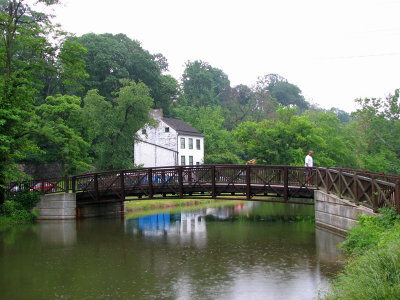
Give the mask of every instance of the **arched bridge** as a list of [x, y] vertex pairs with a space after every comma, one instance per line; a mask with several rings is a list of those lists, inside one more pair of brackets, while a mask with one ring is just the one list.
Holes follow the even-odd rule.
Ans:
[[[43, 194], [48, 193], [71, 192], [76, 193], [77, 206], [94, 203], [118, 202], [140, 198], [144, 199], [167, 198], [186, 198], [191, 197], [202, 198], [246, 200], [310, 204], [314, 202], [305, 199], [313, 198], [314, 190], [320, 189], [376, 210], [382, 207], [395, 207], [400, 213], [400, 176], [391, 175], [350, 169], [317, 167], [313, 169], [313, 174], [310, 181], [306, 182], [305, 168], [296, 166], [262, 165], [204, 165], [200, 166], [180, 166], [134, 169], [85, 174], [62, 179], [36, 181], [29, 184], [29, 189], [39, 189]], [[22, 187], [12, 183], [6, 188], [9, 192]]]

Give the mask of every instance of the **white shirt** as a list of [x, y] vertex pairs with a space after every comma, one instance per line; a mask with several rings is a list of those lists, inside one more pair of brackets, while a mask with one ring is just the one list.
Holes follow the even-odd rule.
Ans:
[[305, 159], [305, 166], [308, 167], [313, 167], [313, 160], [312, 156], [308, 155], [307, 155]]

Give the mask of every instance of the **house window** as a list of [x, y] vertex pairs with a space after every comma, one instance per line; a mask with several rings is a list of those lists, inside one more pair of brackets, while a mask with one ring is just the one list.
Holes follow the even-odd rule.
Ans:
[[200, 139], [196, 139], [196, 149], [199, 150], [200, 150]]
[[183, 154], [181, 157], [181, 165], [186, 165], [185, 158], [185, 157]]
[[193, 156], [189, 156], [189, 165], [193, 165]]
[[185, 138], [182, 138], [180, 139], [181, 143], [181, 149], [185, 149]]
[[169, 127], [165, 127], [165, 132], [168, 133], [169, 131]]
[[189, 149], [193, 149], [193, 139], [191, 138], [189, 138]]
[[196, 165], [199, 166], [201, 164], [198, 162], [196, 162]]
[[145, 134], [147, 133], [146, 130], [147, 129], [142, 129], [142, 134], [146, 135]]

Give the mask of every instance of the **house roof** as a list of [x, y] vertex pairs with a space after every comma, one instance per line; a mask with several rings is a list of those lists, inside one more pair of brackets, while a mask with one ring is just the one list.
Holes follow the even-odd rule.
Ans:
[[188, 124], [185, 121], [177, 119], [169, 118], [163, 118], [161, 119], [180, 134], [191, 135], [195, 136], [199, 136], [203, 137], [204, 135], [199, 131]]

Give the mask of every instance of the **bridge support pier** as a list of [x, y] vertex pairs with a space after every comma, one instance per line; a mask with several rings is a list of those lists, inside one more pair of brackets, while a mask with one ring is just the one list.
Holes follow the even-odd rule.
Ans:
[[61, 220], [76, 219], [76, 193], [70, 193], [60, 194], [56, 194], [50, 194], [42, 195], [40, 201], [36, 207], [39, 212], [38, 220]]
[[125, 212], [125, 207], [124, 202], [120, 201], [116, 202], [110, 202], [91, 204], [77, 205], [75, 193], [64, 193], [66, 194], [57, 193], [55, 194], [50, 194], [42, 195], [39, 203], [37, 204], [36, 209], [38, 209], [39, 213], [37, 220], [71, 220], [79, 218], [99, 217], [106, 216], [123, 216]]
[[346, 200], [342, 199], [335, 195], [327, 193], [321, 190], [317, 190], [314, 192], [315, 212], [315, 219], [316, 225], [335, 232], [341, 235], [346, 235], [348, 229], [358, 223], [358, 219], [357, 216], [361, 214], [373, 215], [374, 213], [372, 209], [358, 205]]

